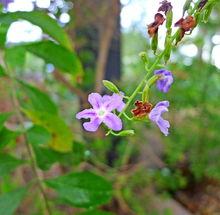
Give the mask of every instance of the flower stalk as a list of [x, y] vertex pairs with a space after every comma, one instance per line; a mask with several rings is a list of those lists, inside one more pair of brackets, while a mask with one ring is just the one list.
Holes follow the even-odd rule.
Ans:
[[[139, 55], [144, 64], [146, 72], [143, 78], [134, 90], [132, 94], [129, 96], [123, 94], [122, 100], [113, 102], [116, 106], [117, 102], [123, 102], [123, 109], [118, 110], [118, 114], [114, 111], [115, 116], [121, 124], [121, 118], [124, 117], [128, 120], [133, 120], [138, 119], [146, 122], [149, 119], [156, 124], [164, 135], [168, 135], [168, 129], [170, 126], [169, 122], [162, 118], [162, 114], [168, 110], [169, 105], [169, 101], [159, 101], [156, 105], [152, 105], [149, 100], [149, 97], [151, 86], [155, 84], [158, 90], [164, 93], [168, 92], [173, 81], [173, 76], [170, 71], [163, 69], [168, 60], [169, 60], [173, 49], [183, 38], [187, 33], [191, 34], [191, 33], [201, 19], [201, 13], [205, 16], [209, 16], [214, 4], [217, 0], [199, 0], [195, 3], [192, 1], [186, 1], [183, 10], [183, 15], [175, 25], [178, 28], [174, 34], [172, 34], [173, 30], [172, 28], [173, 22], [173, 8], [171, 4], [168, 0], [165, 0], [160, 3], [161, 4], [157, 12], [154, 17], [154, 21], [148, 25], [148, 33], [151, 38], [151, 48], [155, 55], [155, 60], [151, 65], [148, 56], [146, 52], [141, 52]], [[164, 44], [164, 50], [157, 54], [157, 49], [159, 29], [166, 20], [166, 32]], [[121, 125], [116, 130], [116, 121], [112, 118], [111, 120], [113, 124], [107, 124], [105, 119], [100, 121], [105, 123], [109, 129], [106, 135], [113, 134], [111, 135], [120, 136], [123, 131]], [[115, 94], [120, 95], [121, 93], [115, 85], [108, 81], [104, 81], [104, 86]], [[133, 104], [135, 104], [136, 108], [131, 110], [133, 117], [128, 116], [127, 112]], [[135, 98], [140, 94], [142, 95], [142, 100], [134, 102]], [[91, 118], [90, 124], [95, 118], [95, 116], [91, 117], [84, 116], [83, 118]], [[77, 118], [81, 118], [78, 112]], [[110, 112], [114, 109], [118, 109], [115, 106]], [[94, 130], [95, 132], [98, 127], [96, 126]], [[126, 99], [126, 103], [124, 103], [123, 99]], [[119, 130], [119, 133], [114, 132]], [[162, 59], [164, 60], [162, 64]], [[103, 98], [107, 96], [106, 94]]]

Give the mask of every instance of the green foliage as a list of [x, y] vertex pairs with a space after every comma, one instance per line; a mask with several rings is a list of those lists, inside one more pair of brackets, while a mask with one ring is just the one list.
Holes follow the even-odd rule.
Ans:
[[86, 208], [93, 207], [103, 204], [109, 201], [112, 195], [112, 187], [110, 183], [103, 178], [92, 173], [88, 172], [82, 172], [78, 173], [71, 173], [67, 175], [58, 177], [58, 178], [47, 180], [46, 183], [49, 187], [51, 187], [57, 191], [59, 199], [61, 199], [65, 203], [78, 207]]
[[185, 178], [181, 175], [180, 171], [177, 171], [173, 172], [169, 169], [168, 168], [164, 168], [160, 170], [154, 170], [150, 172], [152, 179], [152, 180], [157, 186], [157, 188], [161, 190], [176, 191], [176, 190], [184, 188], [187, 184], [187, 182]]
[[4, 127], [4, 128], [1, 129], [0, 134], [0, 149], [2, 148], [11, 142], [11, 141], [15, 140], [15, 139], [19, 134], [18, 132], [14, 132]]
[[30, 110], [24, 109], [24, 113], [37, 125], [41, 126], [48, 130], [52, 136], [51, 140], [48, 144], [51, 148], [59, 152], [68, 152], [72, 150], [72, 147], [73, 135], [70, 129], [65, 123], [62, 118], [56, 115], [53, 115], [49, 113], [45, 112], [34, 111]]
[[114, 215], [112, 213], [104, 211], [92, 210], [90, 211], [84, 212], [77, 215]]
[[34, 126], [30, 128], [27, 132], [27, 137], [29, 141], [31, 144], [36, 146], [41, 145], [48, 144], [50, 141], [52, 137], [50, 133], [49, 134], [48, 130], [40, 126], [34, 125]]
[[0, 178], [5, 175], [8, 174], [15, 169], [16, 169], [16, 167], [24, 163], [24, 161], [18, 159], [13, 157], [13, 156], [6, 154], [0, 153]]
[[6, 74], [4, 69], [0, 64], [0, 77], [7, 75]]
[[76, 142], [74, 142], [72, 151], [68, 153], [60, 153], [56, 151], [51, 150], [48, 146], [52, 140], [52, 136], [48, 131], [48, 130], [40, 126], [35, 125], [27, 131], [28, 142], [32, 144], [36, 159], [38, 167], [43, 170], [48, 170], [54, 163], [59, 162], [66, 166], [77, 165], [84, 160], [84, 153], [85, 149], [83, 144]]
[[62, 71], [70, 74], [77, 79], [77, 77], [82, 76], [83, 73], [82, 66], [76, 54], [65, 48], [51, 41], [42, 41], [40, 42], [31, 43], [20, 45], [19, 45], [12, 47], [6, 49], [5, 56], [7, 63], [13, 68], [17, 66], [17, 67], [21, 67], [24, 65], [25, 59], [25, 51], [26, 51], [30, 52], [43, 59], [44, 59], [45, 63], [50, 63], [54, 65], [54, 66]]
[[7, 33], [9, 26], [10, 25], [4, 24], [0, 24], [0, 46], [1, 48], [4, 47], [6, 40]]
[[37, 111], [42, 111], [47, 112], [51, 114], [57, 115], [58, 113], [57, 107], [54, 103], [46, 93], [44, 93], [35, 87], [21, 81], [18, 82], [22, 85], [22, 89], [27, 95], [30, 100], [31, 108]]
[[51, 63], [57, 68], [64, 72], [70, 73], [76, 77], [78, 76], [82, 76], [83, 71], [82, 70], [82, 66], [76, 55], [76, 54], [61, 46], [51, 41], [41, 41], [43, 42], [38, 42], [30, 44], [24, 45], [25, 49], [34, 54], [44, 59], [46, 63]]
[[24, 198], [27, 191], [27, 188], [20, 188], [15, 190], [4, 194], [0, 196], [0, 214], [5, 215], [13, 215], [15, 211], [19, 206], [23, 198]]
[[25, 63], [25, 48], [21, 46], [19, 46], [15, 47], [7, 48], [5, 51], [5, 60], [10, 68], [13, 69], [23, 68], [23, 67]]
[[10, 117], [11, 113], [0, 113], [0, 131], [1, 131], [4, 125], [4, 124], [9, 117]]
[[33, 11], [31, 12], [23, 12], [5, 13], [1, 13], [0, 16], [0, 22], [4, 24], [8, 25], [15, 21], [22, 19], [29, 21], [29, 22], [42, 28], [42, 30], [58, 42], [65, 47], [71, 50], [72, 45], [70, 40], [68, 36], [64, 30], [58, 25], [56, 21], [45, 13], [40, 11]]

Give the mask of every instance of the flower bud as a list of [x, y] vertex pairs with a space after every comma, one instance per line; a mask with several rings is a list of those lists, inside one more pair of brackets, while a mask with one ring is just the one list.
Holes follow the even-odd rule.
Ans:
[[141, 52], [140, 51], [139, 56], [144, 63], [148, 63], [148, 57], [146, 52]]
[[172, 40], [170, 35], [167, 35], [166, 39], [165, 40], [165, 51], [164, 58], [165, 64], [170, 58], [170, 57], [172, 49]]
[[172, 10], [169, 10], [166, 15], [166, 28], [169, 29], [171, 28], [173, 19], [173, 14]]
[[117, 132], [117, 136], [131, 136], [135, 134], [134, 130], [124, 130], [118, 133]]
[[156, 53], [158, 45], [158, 33], [157, 33], [153, 36], [151, 44], [151, 48], [154, 52], [154, 55]]
[[104, 80], [102, 81], [104, 86], [109, 90], [112, 92], [117, 93], [121, 92], [119, 90], [115, 84], [107, 80]]

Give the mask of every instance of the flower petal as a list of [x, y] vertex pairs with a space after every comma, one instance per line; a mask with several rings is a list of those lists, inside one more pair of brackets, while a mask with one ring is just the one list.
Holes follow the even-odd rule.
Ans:
[[155, 107], [155, 108], [157, 107], [164, 106], [162, 107], [167, 107], [168, 109], [169, 105], [169, 101], [160, 101], [162, 102], [158, 102]]
[[169, 134], [168, 129], [170, 127], [170, 123], [168, 121], [163, 119], [162, 116], [163, 113], [168, 111], [169, 103], [168, 101], [161, 101], [163, 102], [159, 102], [151, 111], [149, 115], [149, 119], [155, 123], [157, 124], [157, 125], [160, 129], [162, 133], [166, 136]]
[[87, 122], [83, 123], [83, 125], [84, 129], [90, 132], [94, 132], [97, 131], [97, 130], [100, 125], [102, 121], [98, 118], [95, 118], [93, 119], [89, 122]]
[[120, 131], [122, 128], [122, 122], [120, 118], [114, 114], [113, 113], [109, 113], [104, 117], [103, 121], [106, 125], [106, 126], [115, 131]]
[[79, 119], [83, 118], [88, 119], [89, 118], [93, 118], [97, 115], [96, 114], [95, 110], [91, 108], [92, 109], [86, 109], [76, 114], [76, 118]]
[[101, 107], [102, 105], [102, 96], [100, 94], [96, 93], [91, 93], [90, 95], [89, 93], [88, 100], [90, 104], [91, 104], [94, 109], [97, 109]]
[[157, 124], [161, 132], [166, 136], [169, 134], [168, 127], [169, 129], [170, 125], [169, 121], [165, 120], [162, 118], [161, 118], [157, 121], [156, 125]]
[[163, 91], [161, 92], [167, 93], [169, 90], [173, 82], [173, 76], [171, 72], [167, 70], [162, 69], [160, 70], [155, 70], [154, 73], [156, 75], [161, 75], [161, 77], [159, 80], [158, 79], [156, 84], [158, 89], [158, 90]]
[[150, 120], [155, 122], [158, 121], [161, 116], [164, 112], [168, 112], [169, 103], [168, 101], [162, 101], [164, 102], [159, 102], [151, 111], [149, 114], [149, 116]]
[[122, 111], [125, 105], [125, 103], [123, 101], [123, 96], [121, 94], [117, 94], [115, 93], [111, 96], [103, 96], [104, 100], [105, 100], [104, 105], [107, 111], [108, 110], [110, 112], [115, 109], [116, 109], [120, 112]]
[[103, 103], [108, 102], [111, 98], [111, 96], [109, 95], [105, 95], [102, 97], [102, 101]]

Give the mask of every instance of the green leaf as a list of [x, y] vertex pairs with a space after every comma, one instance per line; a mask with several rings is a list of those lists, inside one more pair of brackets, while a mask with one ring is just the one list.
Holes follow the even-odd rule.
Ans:
[[58, 162], [69, 167], [69, 166], [73, 165], [75, 166], [81, 163], [84, 159], [84, 147], [82, 144], [75, 142], [73, 148], [73, 152], [67, 153], [60, 153], [44, 147], [39, 145], [34, 145], [33, 148], [36, 156], [37, 166], [43, 170], [48, 170], [54, 163]]
[[82, 172], [80, 173], [73, 173], [53, 179], [47, 180], [46, 183], [48, 186], [53, 188], [57, 191], [59, 199], [60, 199], [65, 203], [78, 207], [86, 208], [101, 205], [108, 202], [112, 196], [112, 185], [107, 181], [103, 178], [99, 176], [89, 172]]
[[33, 147], [35, 154], [38, 167], [42, 169], [43, 170], [48, 170], [55, 162], [59, 162], [65, 165], [69, 166], [73, 165], [75, 166], [82, 162], [84, 160], [85, 148], [83, 144], [76, 142], [74, 142], [73, 150], [69, 153], [61, 153], [54, 151], [50, 148], [46, 148], [50, 143], [52, 140], [52, 136], [48, 131], [48, 130], [40, 126], [35, 125], [27, 131], [27, 136], [29, 143], [31, 143]]
[[34, 151], [35, 153], [37, 164], [39, 168], [45, 171], [45, 170], [49, 170], [52, 164], [53, 164], [59, 160], [59, 155], [62, 155], [50, 149], [37, 146], [33, 146]]
[[47, 113], [48, 112], [40, 112], [24, 109], [23, 108], [24, 113], [36, 124], [43, 127], [49, 131], [52, 136], [52, 138], [48, 145], [53, 149], [59, 152], [68, 152], [72, 151], [72, 146], [73, 136], [72, 132], [68, 126], [65, 123], [61, 117]]
[[77, 215], [113, 215], [113, 213], [108, 212], [104, 211], [94, 210], [89, 210], [91, 211], [87, 211], [79, 214]]
[[52, 64], [57, 68], [64, 72], [69, 73], [73, 75], [77, 78], [77, 77], [82, 76], [83, 72], [82, 66], [81, 63], [75, 53], [73, 53], [67, 49], [51, 41], [40, 41], [42, 42], [38, 42], [29, 44], [22, 46], [24, 47], [30, 52], [34, 54], [39, 57], [44, 59], [46, 63], [50, 63]]
[[11, 114], [12, 113], [5, 112], [7, 113], [0, 113], [0, 131], [1, 131], [4, 125], [4, 124]]
[[13, 47], [5, 49], [5, 60], [7, 63], [12, 69], [17, 68], [23, 68], [25, 63], [25, 55], [26, 51], [24, 47], [20, 46], [16, 46], [14, 47]]
[[67, 153], [63, 154], [59, 153], [58, 156], [57, 154], [59, 162], [63, 164], [65, 166], [66, 164], [67, 168], [69, 166], [75, 166], [75, 167], [81, 163], [81, 162], [85, 161], [85, 145], [81, 143], [77, 142], [74, 141], [73, 145], [73, 149], [72, 152]]
[[35, 125], [27, 131], [27, 137], [29, 142], [33, 145], [41, 145], [48, 144], [51, 140], [52, 136], [51, 135], [48, 131], [48, 130], [40, 126]]
[[14, 132], [10, 130], [9, 130], [6, 128], [4, 126], [0, 132], [0, 149], [4, 147], [4, 146], [8, 144], [18, 136], [19, 134], [18, 132]]
[[13, 157], [13, 156], [6, 154], [0, 153], [0, 177], [1, 177], [8, 174], [12, 171], [18, 166], [24, 163], [24, 161], [18, 159]]
[[25, 196], [26, 192], [27, 192], [27, 188], [20, 188], [15, 190], [4, 194], [0, 196], [0, 214], [3, 215], [13, 215], [16, 210], [19, 206], [21, 202]]
[[31, 102], [32, 106], [32, 110], [33, 109], [37, 111], [43, 111], [48, 112], [52, 114], [57, 114], [58, 112], [56, 105], [54, 103], [47, 94], [41, 91], [35, 87], [21, 81], [18, 82], [21, 84], [22, 88], [25, 92], [29, 98]]
[[0, 77], [6, 76], [6, 74], [4, 69], [0, 64]]
[[7, 33], [9, 26], [8, 24], [1, 24], [0, 27], [0, 47], [3, 48], [4, 48], [6, 41]]
[[6, 24], [10, 24], [20, 19], [23, 19], [28, 21], [35, 25], [36, 25], [42, 28], [42, 30], [58, 42], [63, 46], [70, 50], [72, 50], [72, 45], [70, 39], [66, 33], [61, 26], [58, 25], [57, 21], [52, 18], [45, 13], [40, 11], [33, 11], [31, 12], [22, 12], [4, 13], [0, 14], [0, 23]]

